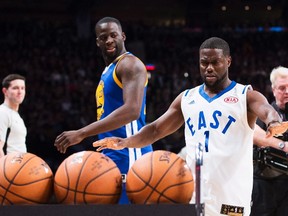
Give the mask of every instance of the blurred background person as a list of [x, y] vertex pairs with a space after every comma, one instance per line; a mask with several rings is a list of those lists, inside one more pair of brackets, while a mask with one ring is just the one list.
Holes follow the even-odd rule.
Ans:
[[18, 111], [21, 103], [23, 102], [26, 93], [25, 78], [24, 76], [17, 74], [10, 74], [3, 79], [2, 84], [2, 91], [4, 95], [4, 102], [0, 106], [0, 158], [6, 154], [14, 152], [27, 152], [26, 144], [26, 140], [27, 130], [25, 124]]
[[[261, 154], [261, 148], [269, 146], [288, 153], [288, 132], [286, 132], [281, 136], [265, 138], [266, 129], [267, 129], [264, 123], [258, 119], [254, 135], [254, 157], [256, 161], [254, 163], [254, 178], [252, 198], [253, 203], [252, 207], [251, 216], [288, 216], [288, 175], [278, 170], [273, 169], [266, 165], [262, 156], [259, 162], [257, 157]], [[271, 104], [279, 114], [284, 121], [288, 121], [288, 72], [288, 68], [280, 66], [273, 69], [270, 75], [271, 86], [275, 100]]]

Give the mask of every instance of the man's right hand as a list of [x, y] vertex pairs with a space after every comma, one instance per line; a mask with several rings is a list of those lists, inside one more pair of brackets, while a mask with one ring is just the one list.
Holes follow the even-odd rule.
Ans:
[[79, 143], [84, 139], [80, 137], [79, 131], [66, 131], [64, 132], [58, 136], [57, 137], [55, 141], [54, 146], [56, 146], [57, 150], [62, 153], [65, 153], [68, 147], [74, 145], [78, 144]]

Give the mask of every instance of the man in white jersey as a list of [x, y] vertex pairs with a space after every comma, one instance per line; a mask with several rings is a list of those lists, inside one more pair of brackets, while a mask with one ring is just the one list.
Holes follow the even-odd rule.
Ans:
[[2, 84], [2, 91], [4, 95], [4, 102], [0, 106], [0, 158], [6, 154], [14, 152], [27, 152], [26, 144], [26, 140], [27, 130], [23, 120], [18, 112], [20, 104], [22, 103], [25, 97], [26, 92], [25, 81], [25, 77], [18, 74], [10, 74], [3, 79]]
[[[200, 73], [204, 83], [194, 88], [186, 90], [176, 97], [166, 112], [156, 120], [142, 128], [138, 133], [126, 139], [122, 139], [117, 137], [104, 139], [93, 143], [93, 147], [98, 147], [98, 151], [105, 148], [120, 149], [127, 147], [142, 147], [158, 140], [178, 130], [185, 123], [185, 138], [187, 149], [187, 156], [186, 160], [195, 178], [195, 149], [199, 142], [204, 145], [202, 176], [203, 184], [202, 183], [203, 200], [205, 204], [205, 216], [230, 215], [243, 215], [248, 216], [250, 213], [250, 207], [253, 176], [253, 160], [252, 156], [253, 142], [253, 131], [257, 116], [268, 126], [267, 133], [268, 137], [277, 133], [281, 133], [286, 131], [287, 127], [287, 123], [281, 123], [281, 118], [261, 93], [254, 91], [248, 86], [241, 85], [229, 79], [228, 70], [231, 64], [230, 48], [227, 42], [220, 38], [213, 37], [204, 41], [200, 47], [199, 51], [200, 57]], [[195, 197], [194, 192], [191, 202], [193, 204]]]

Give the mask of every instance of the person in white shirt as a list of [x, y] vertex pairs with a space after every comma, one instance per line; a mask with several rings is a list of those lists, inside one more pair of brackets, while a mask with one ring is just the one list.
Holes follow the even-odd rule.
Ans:
[[24, 153], [27, 152], [26, 141], [27, 129], [23, 120], [18, 112], [20, 105], [23, 101], [25, 97], [26, 92], [25, 77], [21, 75], [17, 74], [10, 74], [3, 79], [2, 84], [2, 91], [4, 95], [4, 102], [0, 106], [0, 158], [7, 154], [14, 152], [20, 152]]

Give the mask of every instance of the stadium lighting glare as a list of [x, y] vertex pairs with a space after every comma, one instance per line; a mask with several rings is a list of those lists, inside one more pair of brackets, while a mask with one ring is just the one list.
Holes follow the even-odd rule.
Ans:
[[271, 11], [272, 10], [272, 6], [270, 5], [268, 5], [267, 8], [268, 11]]

